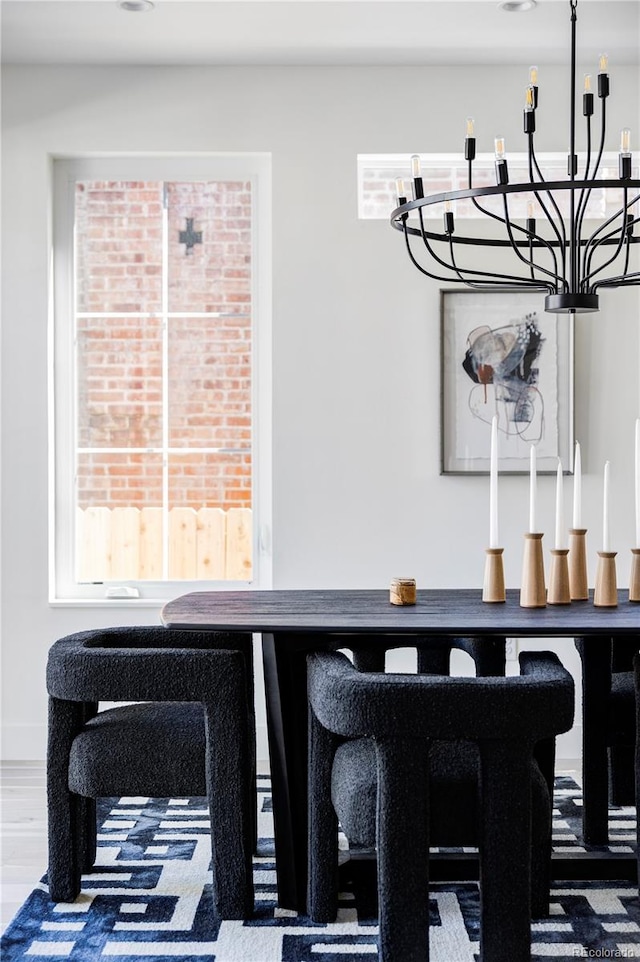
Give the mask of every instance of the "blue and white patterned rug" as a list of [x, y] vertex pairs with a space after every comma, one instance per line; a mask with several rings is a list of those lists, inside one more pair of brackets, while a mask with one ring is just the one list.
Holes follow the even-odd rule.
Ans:
[[[165, 962], [169, 959], [185, 962], [360, 962], [376, 958], [377, 925], [352, 891], [342, 892], [337, 923], [322, 926], [277, 907], [269, 778], [259, 778], [259, 855], [254, 862], [256, 909], [254, 918], [246, 922], [218, 922], [213, 916], [210, 897], [208, 815], [204, 799], [125, 798], [106, 800], [99, 832], [98, 860], [94, 872], [84, 878], [82, 895], [72, 904], [53, 904], [48, 897], [46, 878], [39, 883], [5, 933], [1, 945], [3, 962], [67, 959], [71, 962], [96, 962], [113, 958], [121, 962]], [[637, 887], [623, 882], [572, 882], [555, 886], [552, 893], [550, 918], [532, 924], [532, 958], [553, 960], [640, 958], [640, 906]], [[432, 962], [478, 962], [478, 887], [472, 882], [432, 885], [430, 942]], [[553, 841], [557, 851], [580, 850], [580, 791], [569, 777], [557, 778]], [[635, 810], [622, 808], [611, 811], [610, 845], [618, 851], [633, 852], [635, 841]]]

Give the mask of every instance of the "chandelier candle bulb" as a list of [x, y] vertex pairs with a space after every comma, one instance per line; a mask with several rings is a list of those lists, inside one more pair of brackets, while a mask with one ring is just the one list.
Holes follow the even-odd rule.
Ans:
[[537, 487], [536, 464], [536, 451], [535, 446], [531, 445], [530, 452], [530, 474], [529, 497], [529, 533], [536, 533], [536, 515]]
[[452, 201], [446, 200], [444, 207], [444, 229], [446, 234], [452, 235], [454, 232], [454, 216], [452, 208]]
[[534, 65], [530, 67], [529, 74], [529, 79], [530, 89], [532, 93], [532, 107], [535, 109], [538, 105], [538, 67]]
[[629, 128], [623, 128], [621, 131], [621, 138], [619, 158], [619, 176], [621, 180], [630, 180], [632, 173], [632, 157], [630, 149], [630, 144], [631, 132]]
[[558, 459], [557, 473], [556, 478], [556, 502], [555, 535], [555, 549], [565, 549], [564, 539], [565, 541], [564, 520], [564, 503], [563, 480], [562, 464], [560, 459]]
[[598, 96], [603, 99], [609, 96], [610, 88], [609, 90], [608, 56], [605, 54], [601, 54], [599, 60], [598, 87]]
[[504, 185], [508, 184], [508, 171], [507, 162], [505, 156], [505, 142], [503, 137], [496, 137], [494, 142], [495, 146], [495, 162], [497, 185]]
[[526, 92], [526, 101], [523, 116], [523, 129], [525, 134], [531, 134], [535, 132], [535, 110], [533, 104], [533, 88], [529, 87]]
[[421, 174], [421, 167], [419, 155], [415, 154], [411, 156], [411, 171], [414, 187], [414, 199], [422, 199], [424, 196], [423, 182]]
[[585, 74], [584, 79], [583, 106], [583, 116], [588, 117], [592, 116], [594, 112], [594, 96], [591, 87], [591, 74]]
[[490, 461], [490, 505], [489, 544], [490, 548], [497, 548], [499, 544], [498, 511], [498, 438], [497, 431], [498, 419], [496, 414], [492, 417], [491, 434]]
[[396, 178], [396, 187], [397, 201], [399, 206], [406, 203], [406, 192], [403, 178]]
[[529, 234], [535, 234], [536, 227], [535, 212], [535, 207], [533, 201], [527, 201], [527, 216], [525, 224], [525, 228]]
[[465, 160], [470, 161], [474, 161], [476, 154], [476, 142], [474, 134], [474, 120], [471, 116], [466, 118], [465, 143]]

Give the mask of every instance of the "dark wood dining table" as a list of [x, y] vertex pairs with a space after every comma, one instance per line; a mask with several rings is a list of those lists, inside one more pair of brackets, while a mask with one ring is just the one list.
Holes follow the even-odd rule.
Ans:
[[[390, 605], [388, 589], [203, 591], [183, 595], [163, 606], [162, 619], [167, 628], [250, 631], [262, 635], [269, 747], [272, 783], [278, 900], [280, 907], [305, 912], [307, 869], [307, 738], [306, 655], [315, 649], [349, 647], [349, 636], [367, 636], [367, 645], [376, 643], [376, 637], [402, 635], [410, 646], [410, 638], [439, 636], [568, 639], [583, 637], [594, 671], [606, 647], [602, 640], [640, 632], [640, 605], [628, 601], [628, 592], [619, 591], [617, 608], [595, 608], [591, 600], [535, 609], [519, 607], [519, 590], [508, 590], [506, 604], [483, 604], [479, 589], [449, 589], [419, 590], [415, 606]], [[616, 853], [582, 853], [557, 859], [553, 867], [554, 878], [634, 878], [635, 860]], [[598, 818], [606, 818], [607, 800], [594, 785], [593, 806]], [[585, 798], [590, 797], [591, 786], [583, 785]], [[463, 868], [459, 863], [454, 870], [458, 878]]]

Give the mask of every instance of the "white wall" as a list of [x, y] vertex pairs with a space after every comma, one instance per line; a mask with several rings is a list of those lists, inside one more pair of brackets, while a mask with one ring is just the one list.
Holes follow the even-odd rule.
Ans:
[[[487, 538], [487, 479], [439, 476], [439, 370], [432, 347], [439, 327], [438, 285], [422, 278], [408, 262], [400, 237], [383, 222], [359, 222], [356, 217], [356, 153], [461, 150], [465, 116], [474, 115], [480, 150], [490, 150], [496, 132], [504, 135], [511, 150], [524, 150], [521, 115], [526, 69], [462, 68], [7, 68], [3, 80], [3, 179], [2, 572], [3, 757], [36, 759], [44, 753], [46, 717], [44, 670], [48, 646], [64, 633], [96, 625], [156, 622], [158, 609], [50, 608], [47, 599], [47, 311], [48, 155], [93, 152], [257, 150], [273, 153], [273, 341], [274, 587], [386, 587], [394, 574], [415, 575], [420, 586], [480, 586]], [[631, 292], [604, 293], [602, 312], [576, 320], [576, 437], [582, 442], [585, 510], [593, 559], [599, 537], [602, 464], [607, 457], [613, 464], [612, 528], [621, 585], [626, 582], [633, 524], [632, 478], [633, 424], [638, 413], [639, 377], [638, 294]], [[507, 583], [518, 586], [527, 506], [527, 477], [509, 477], [500, 483]], [[565, 149], [567, 137], [566, 71], [547, 67], [540, 75], [539, 150]], [[638, 70], [616, 69], [609, 106], [612, 150], [622, 125], [638, 128]], [[547, 532], [553, 525], [553, 478], [539, 481], [540, 515]], [[559, 643], [576, 667], [573, 644]], [[565, 753], [576, 755], [575, 738]]]

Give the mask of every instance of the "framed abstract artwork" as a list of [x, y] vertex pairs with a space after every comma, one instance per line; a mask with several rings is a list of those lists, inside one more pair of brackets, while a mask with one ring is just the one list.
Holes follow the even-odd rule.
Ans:
[[559, 457], [565, 474], [573, 471], [573, 315], [545, 314], [543, 293], [506, 290], [488, 292], [471, 290], [441, 290], [441, 474], [487, 474], [489, 470], [491, 422], [494, 415], [498, 417], [499, 469], [501, 473], [517, 474], [528, 472], [531, 444], [536, 446], [538, 473], [556, 473]]

